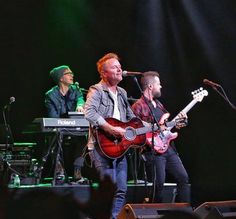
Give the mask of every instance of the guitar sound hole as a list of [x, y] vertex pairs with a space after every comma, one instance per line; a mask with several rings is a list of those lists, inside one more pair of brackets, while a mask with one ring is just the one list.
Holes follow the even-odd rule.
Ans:
[[128, 140], [131, 141], [135, 139], [136, 135], [135, 129], [131, 127], [127, 127], [126, 130], [125, 135], [124, 133], [124, 137]]

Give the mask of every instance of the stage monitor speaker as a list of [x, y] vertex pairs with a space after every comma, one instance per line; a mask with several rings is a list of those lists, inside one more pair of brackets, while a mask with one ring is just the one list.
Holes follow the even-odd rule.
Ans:
[[117, 219], [148, 219], [161, 218], [161, 217], [169, 212], [174, 211], [178, 211], [193, 212], [192, 208], [189, 203], [160, 203], [158, 204], [126, 204], [122, 209]]
[[198, 216], [199, 214], [200, 219], [220, 219], [225, 218], [230, 219], [234, 218], [236, 219], [236, 200], [231, 200], [233, 201], [222, 201], [210, 202], [206, 202], [201, 205], [194, 210], [194, 211]]

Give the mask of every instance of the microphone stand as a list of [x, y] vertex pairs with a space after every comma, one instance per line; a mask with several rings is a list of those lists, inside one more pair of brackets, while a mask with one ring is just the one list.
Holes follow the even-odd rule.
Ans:
[[[134, 76], [133, 78], [141, 94], [144, 98], [144, 100], [148, 107], [149, 108], [152, 119], [151, 125], [152, 131], [152, 141], [151, 139], [152, 145], [151, 151], [152, 153], [152, 158], [154, 155], [154, 131], [155, 133], [154, 128], [156, 123], [156, 127], [157, 126], [159, 131], [162, 132], [158, 122], [156, 119], [152, 110], [149, 103], [148, 104], [148, 100], [144, 95], [144, 93], [136, 77]], [[156, 178], [157, 177], [153, 177], [153, 193], [152, 202], [154, 201], [155, 193]], [[156, 175], [155, 168], [155, 161], [153, 164], [153, 168], [154, 174], [153, 174], [154, 176]], [[147, 187], [147, 179], [145, 179], [145, 187]], [[145, 172], [145, 176], [146, 178], [146, 174]]]
[[[9, 168], [13, 170], [13, 172], [17, 172], [10, 167], [11, 165], [8, 161], [7, 156], [8, 158], [7, 153], [9, 150], [10, 152], [12, 148], [10, 147], [13, 145], [10, 145], [9, 141], [12, 135], [9, 123], [9, 118], [10, 104], [6, 104], [3, 108], [2, 110], [2, 114], [4, 123], [5, 135], [5, 153], [3, 157], [3, 169], [2, 180], [1, 184], [3, 185], [6, 183], [3, 181], [7, 181], [7, 176], [4, 175], [7, 174], [7, 169]], [[7, 115], [6, 113], [7, 111]]]
[[231, 107], [232, 108], [235, 110], [236, 110], [236, 106], [230, 101], [226, 94], [226, 93], [221, 85], [218, 86], [221, 90], [220, 92], [217, 88], [217, 86], [211, 86], [224, 100], [228, 103]]

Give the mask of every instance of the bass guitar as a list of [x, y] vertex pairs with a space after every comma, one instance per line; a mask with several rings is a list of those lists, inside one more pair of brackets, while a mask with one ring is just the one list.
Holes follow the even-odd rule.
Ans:
[[[122, 156], [126, 153], [129, 148], [134, 147], [140, 147], [146, 144], [146, 133], [151, 132], [153, 128], [144, 126], [142, 122], [139, 118], [135, 117], [130, 120], [131, 121], [126, 122], [122, 122], [116, 119], [112, 118], [108, 118], [104, 119], [111, 125], [114, 126], [118, 126], [124, 128], [126, 131], [123, 137], [116, 137], [110, 134], [99, 128], [95, 129], [95, 133], [99, 148], [103, 155], [107, 156], [106, 157], [114, 159], [114, 158], [118, 158]], [[154, 131], [158, 131], [158, 127], [154, 126]]]
[[[171, 141], [172, 140], [177, 138], [178, 134], [177, 132], [171, 133], [171, 129], [175, 127], [178, 122], [182, 123], [181, 122], [181, 117], [180, 119], [178, 115], [173, 119], [169, 122], [165, 122], [168, 118], [170, 115], [169, 113], [165, 113], [161, 118], [159, 122], [161, 124], [165, 124], [165, 130], [158, 132], [154, 133], [154, 134], [153, 138], [152, 137], [152, 133], [148, 133], [146, 134], [147, 140], [147, 144], [152, 145], [152, 140], [153, 139], [154, 149], [156, 152], [161, 154], [165, 152], [168, 148]], [[180, 112], [184, 112], [186, 115], [190, 109], [197, 103], [202, 101], [204, 97], [208, 95], [208, 91], [207, 90], [203, 90], [203, 87], [199, 89], [192, 92], [193, 98], [193, 100]]]

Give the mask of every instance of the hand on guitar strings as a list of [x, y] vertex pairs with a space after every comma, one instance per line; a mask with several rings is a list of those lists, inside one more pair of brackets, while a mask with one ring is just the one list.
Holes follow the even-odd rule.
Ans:
[[181, 111], [177, 116], [175, 120], [176, 124], [175, 127], [178, 129], [182, 128], [187, 126], [188, 122], [188, 119], [187, 114]]

